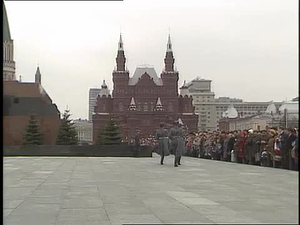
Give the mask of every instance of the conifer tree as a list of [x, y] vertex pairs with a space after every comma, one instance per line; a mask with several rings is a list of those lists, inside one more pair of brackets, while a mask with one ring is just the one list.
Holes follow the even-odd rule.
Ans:
[[65, 110], [63, 117], [61, 120], [61, 124], [60, 128], [56, 142], [57, 145], [77, 145], [78, 143], [78, 141], [77, 132], [71, 119], [70, 118], [70, 110]]
[[97, 143], [99, 145], [117, 145], [121, 143], [121, 133], [119, 128], [115, 121], [111, 119], [105, 129], [100, 131], [98, 136]]
[[42, 135], [39, 130], [38, 121], [34, 119], [34, 116], [31, 116], [27, 127], [26, 132], [24, 136], [23, 146], [24, 145], [42, 145]]

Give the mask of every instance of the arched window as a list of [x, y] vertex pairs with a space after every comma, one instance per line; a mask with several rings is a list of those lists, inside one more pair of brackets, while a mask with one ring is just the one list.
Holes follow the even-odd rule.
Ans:
[[151, 102], [150, 105], [151, 109], [150, 107], [150, 111], [153, 111], [154, 109], [154, 102]]
[[168, 106], [168, 110], [169, 112], [173, 112], [174, 111], [173, 104], [172, 102], [169, 102]]
[[123, 106], [123, 102], [119, 102], [119, 111], [123, 111], [124, 110]]
[[141, 102], [139, 102], [137, 103], [138, 109], [138, 111], [142, 111], [142, 107]]
[[144, 111], [148, 111], [149, 110], [148, 105], [148, 103], [146, 102], [144, 102]]
[[106, 111], [106, 105], [104, 103], [102, 109], [103, 107], [103, 111]]

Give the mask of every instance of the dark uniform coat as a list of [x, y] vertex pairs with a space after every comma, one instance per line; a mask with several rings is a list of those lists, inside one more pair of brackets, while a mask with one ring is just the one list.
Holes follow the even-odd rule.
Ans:
[[249, 158], [253, 158], [255, 155], [254, 142], [253, 142], [255, 135], [253, 134], [249, 134], [246, 141], [245, 148], [245, 153], [246, 159], [250, 161], [251, 159]]
[[161, 156], [162, 154], [162, 152], [164, 156], [168, 156], [170, 153], [169, 154], [168, 141], [168, 131], [165, 129], [160, 129], [158, 130], [157, 130], [156, 134], [156, 138], [158, 141], [158, 152]]
[[175, 136], [177, 141], [177, 144], [175, 152], [175, 157], [177, 157], [181, 156], [185, 154], [185, 143], [183, 131], [181, 128], [177, 128], [175, 131], [176, 136], [175, 134]]
[[170, 150], [171, 154], [175, 154], [174, 153], [177, 147], [177, 137], [176, 139], [177, 134], [176, 129], [178, 129], [174, 127], [172, 128], [171, 128], [169, 133], [169, 137], [171, 141], [170, 146]]

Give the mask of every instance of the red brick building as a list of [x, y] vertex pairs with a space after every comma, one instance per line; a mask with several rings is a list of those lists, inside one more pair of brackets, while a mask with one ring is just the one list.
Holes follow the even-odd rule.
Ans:
[[21, 83], [17, 81], [3, 81], [3, 102], [3, 145], [8, 146], [18, 146], [22, 144], [24, 135], [31, 116], [34, 116], [34, 119], [38, 121], [39, 128], [43, 136], [43, 143], [46, 145], [54, 145], [56, 140], [60, 125], [60, 113], [55, 104], [53, 104], [51, 99], [39, 83]]
[[105, 126], [111, 118], [117, 120], [122, 130], [123, 138], [129, 138], [134, 135], [136, 128], [140, 130], [142, 136], [147, 136], [153, 134], [158, 127], [160, 122], [164, 122], [170, 124], [175, 120], [180, 119], [188, 126], [189, 130], [193, 131], [197, 130], [198, 117], [194, 112], [194, 108], [192, 104], [192, 98], [188, 96], [180, 96], [178, 93], [178, 85], [179, 73], [174, 68], [174, 64], [175, 60], [173, 54], [171, 41], [169, 35], [167, 46], [167, 52], [164, 60], [165, 66], [159, 78], [153, 67], [149, 67], [145, 66], [137, 67], [132, 77], [129, 76], [129, 72], [126, 68], [126, 59], [123, 46], [122, 37], [120, 34], [120, 40], [118, 44], [118, 51], [116, 61], [116, 69], [112, 72], [113, 82], [113, 89], [112, 96], [108, 95], [98, 96], [93, 116], [93, 140], [96, 141], [99, 130]]
[[54, 145], [60, 125], [60, 113], [54, 103], [53, 105], [51, 99], [41, 85], [41, 75], [38, 67], [35, 76], [35, 83], [23, 83], [16, 80], [13, 45], [13, 41], [10, 34], [8, 19], [4, 3], [3, 1], [3, 146], [17, 146], [22, 144], [23, 139], [30, 117], [33, 116], [38, 121], [40, 130], [43, 136], [43, 143], [46, 145]]

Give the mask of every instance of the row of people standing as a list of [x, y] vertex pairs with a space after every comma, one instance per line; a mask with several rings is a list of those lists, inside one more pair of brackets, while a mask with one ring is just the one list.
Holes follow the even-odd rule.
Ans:
[[165, 124], [163, 123], [160, 124], [160, 129], [157, 130], [156, 134], [156, 138], [158, 142], [158, 152], [161, 156], [161, 160], [160, 161], [161, 165], [163, 165], [164, 157], [170, 155], [170, 153], [175, 155], [174, 162], [174, 166], [177, 167], [182, 164], [181, 163], [181, 156], [185, 154], [185, 130], [184, 130], [182, 125], [176, 121], [173, 123], [173, 127], [169, 130], [165, 129]]
[[290, 129], [292, 128], [284, 129], [280, 127], [278, 128], [271, 128], [267, 130], [258, 131], [250, 130], [227, 132], [214, 132], [210, 133], [206, 132], [194, 133], [189, 134], [186, 138], [187, 155], [195, 157], [208, 158], [227, 161], [234, 161], [247, 164], [280, 167], [286, 169], [291, 169], [298, 170], [298, 129]]

